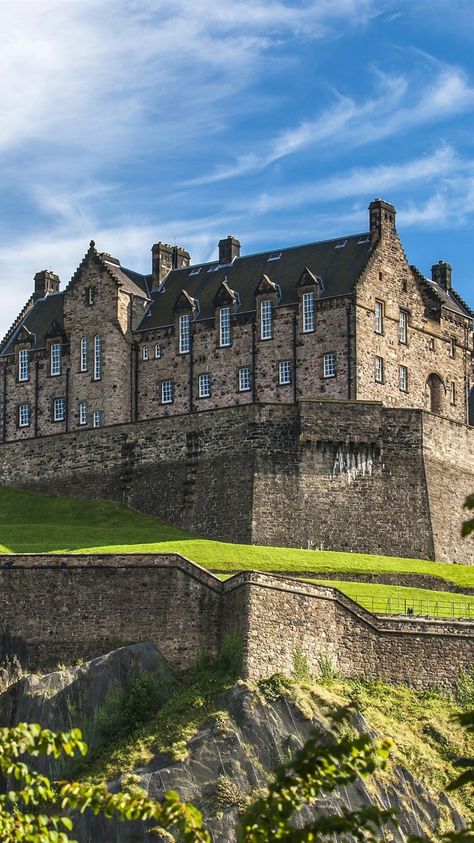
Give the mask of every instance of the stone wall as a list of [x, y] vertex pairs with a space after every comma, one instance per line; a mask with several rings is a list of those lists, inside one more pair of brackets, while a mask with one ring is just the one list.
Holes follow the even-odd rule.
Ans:
[[296, 650], [304, 655], [312, 672], [318, 673], [322, 659], [328, 659], [342, 675], [376, 677], [421, 688], [436, 686], [451, 691], [461, 671], [474, 663], [474, 622], [373, 616], [335, 589], [253, 572], [239, 574], [224, 582], [179, 555], [141, 555], [51, 556], [5, 556], [0, 559], [0, 622], [31, 669], [45, 669], [60, 661], [70, 663], [79, 658], [91, 658], [123, 644], [151, 639], [176, 671], [191, 667], [203, 649], [215, 655], [227, 634], [237, 632], [244, 645], [244, 676], [255, 679], [277, 672], [292, 674]]
[[297, 405], [250, 405], [59, 435], [3, 445], [0, 451], [0, 483], [54, 493], [119, 501], [206, 536], [241, 542], [329, 549], [474, 563], [472, 544], [459, 538], [463, 499], [474, 489], [474, 430], [415, 410], [388, 409], [375, 402], [335, 401], [302, 401]]

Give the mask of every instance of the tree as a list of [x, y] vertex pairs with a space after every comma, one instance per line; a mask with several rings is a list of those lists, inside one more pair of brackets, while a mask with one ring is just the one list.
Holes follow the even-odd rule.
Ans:
[[179, 830], [185, 843], [210, 843], [210, 836], [203, 827], [200, 812], [191, 805], [181, 802], [176, 792], [168, 792], [161, 803], [143, 796], [123, 793], [112, 794], [104, 784], [96, 785], [62, 781], [53, 785], [48, 777], [30, 769], [23, 756], [37, 757], [43, 755], [59, 758], [63, 754], [71, 756], [78, 752], [85, 755], [87, 749], [79, 729], [55, 733], [36, 724], [21, 723], [14, 728], [0, 728], [0, 770], [7, 782], [6, 791], [0, 795], [0, 838], [3, 843], [69, 843], [73, 839], [68, 835], [73, 829], [73, 822], [66, 812], [72, 809], [82, 811], [88, 808], [95, 814], [102, 814], [109, 818], [116, 812], [122, 820], [155, 820], [161, 830]]
[[[467, 536], [474, 532], [474, 516], [464, 522], [462, 529], [462, 535]], [[471, 494], [466, 500], [465, 504], [465, 508], [470, 510], [474, 510], [474, 494]]]

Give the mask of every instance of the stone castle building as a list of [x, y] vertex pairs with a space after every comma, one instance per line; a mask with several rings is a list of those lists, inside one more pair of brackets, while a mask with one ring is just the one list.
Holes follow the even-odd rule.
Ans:
[[220, 241], [218, 261], [192, 265], [185, 249], [160, 243], [152, 247], [152, 274], [144, 276], [122, 267], [119, 261], [91, 246], [63, 293], [57, 276], [44, 270], [36, 275], [34, 292], [0, 346], [0, 484], [119, 501], [205, 536], [238, 542], [373, 553], [474, 564], [474, 545], [460, 537], [465, 498], [474, 488], [474, 429], [468, 405], [474, 393], [472, 311], [453, 288], [449, 263], [435, 263], [430, 280], [409, 264], [395, 228], [395, 208], [382, 200], [370, 204], [369, 230], [352, 236], [240, 257], [240, 243], [231, 236]]
[[394, 206], [377, 199], [369, 207], [369, 230], [355, 235], [241, 257], [239, 241], [230, 236], [220, 241], [218, 261], [194, 265], [185, 249], [160, 243], [152, 247], [152, 273], [145, 276], [124, 268], [117, 259], [97, 251], [93, 242], [65, 290], [60, 292], [60, 279], [49, 270], [36, 273], [33, 293], [0, 345], [2, 384], [0, 391], [0, 440], [5, 443], [95, 427], [101, 427], [246, 404], [291, 404], [303, 399], [375, 401], [389, 408], [418, 408], [465, 424], [469, 423], [469, 398], [473, 385], [473, 312], [452, 287], [451, 268], [445, 261], [434, 264], [430, 280], [409, 264], [396, 231]]

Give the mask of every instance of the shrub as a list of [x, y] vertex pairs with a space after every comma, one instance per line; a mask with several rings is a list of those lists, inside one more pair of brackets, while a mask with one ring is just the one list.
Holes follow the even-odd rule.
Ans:
[[298, 681], [307, 681], [311, 679], [311, 675], [308, 661], [301, 648], [297, 647], [294, 652], [293, 657], [293, 677]]
[[217, 663], [218, 668], [221, 672], [234, 678], [236, 678], [242, 674], [243, 666], [243, 644], [241, 636], [237, 633], [233, 632], [226, 635], [224, 639], [218, 656]]
[[461, 671], [456, 684], [455, 695], [457, 702], [464, 707], [470, 707], [474, 706], [474, 667], [471, 667], [468, 671]]

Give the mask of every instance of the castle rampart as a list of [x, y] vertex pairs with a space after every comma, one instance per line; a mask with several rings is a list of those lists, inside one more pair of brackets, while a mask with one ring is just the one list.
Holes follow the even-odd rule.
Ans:
[[373, 616], [336, 589], [305, 582], [253, 572], [239, 574], [223, 582], [177, 554], [136, 555], [105, 555], [3, 556], [0, 561], [0, 616], [5, 629], [31, 669], [46, 668], [57, 662], [93, 657], [125, 643], [152, 640], [175, 670], [192, 666], [203, 649], [215, 654], [228, 632], [239, 632], [244, 646], [244, 676], [255, 679], [280, 671], [290, 675], [297, 649], [303, 653], [311, 670], [317, 673], [322, 658], [328, 658], [343, 675], [370, 677], [405, 683], [421, 689], [436, 686], [452, 691], [460, 672], [474, 662], [474, 622]]
[[2, 484], [60, 494], [120, 501], [206, 536], [240, 542], [307, 547], [432, 559], [469, 564], [474, 564], [472, 542], [461, 540], [460, 529], [465, 513], [461, 504], [474, 487], [474, 429], [415, 409], [387, 408], [376, 402], [312, 400], [292, 405], [248, 405], [109, 427], [4, 444], [0, 451], [0, 480]]

